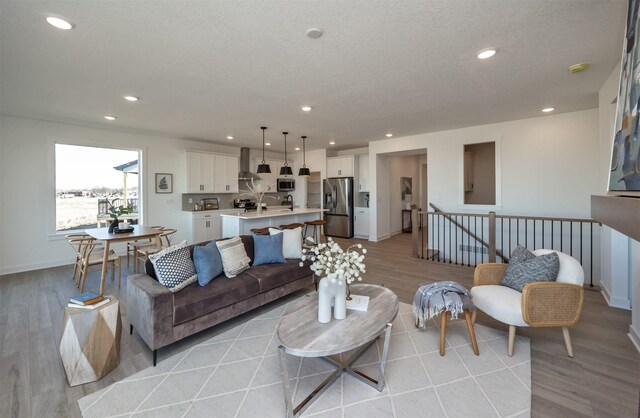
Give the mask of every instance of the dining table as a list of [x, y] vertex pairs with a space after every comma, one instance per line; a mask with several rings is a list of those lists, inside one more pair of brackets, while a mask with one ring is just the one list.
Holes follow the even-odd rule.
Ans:
[[100, 284], [100, 290], [99, 294], [103, 295], [106, 280], [107, 272], [108, 256], [110, 252], [110, 247], [112, 243], [135, 241], [143, 239], [151, 239], [155, 238], [156, 242], [157, 248], [162, 248], [162, 245], [160, 236], [162, 232], [160, 229], [152, 228], [141, 225], [131, 225], [133, 230], [130, 232], [110, 232], [108, 227], [102, 228], [88, 229], [84, 231], [92, 237], [104, 243], [104, 252]]

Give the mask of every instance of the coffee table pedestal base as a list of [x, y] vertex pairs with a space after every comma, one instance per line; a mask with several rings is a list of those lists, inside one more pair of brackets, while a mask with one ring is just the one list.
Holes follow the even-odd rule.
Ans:
[[[309, 394], [301, 403], [294, 407], [293, 394], [289, 384], [289, 377], [286, 362], [286, 349], [282, 346], [278, 347], [286, 410], [287, 417], [297, 417], [309, 407], [314, 399], [318, 397], [339, 377], [345, 372], [364, 382], [380, 391], [384, 389], [384, 380], [385, 370], [388, 354], [389, 343], [391, 335], [392, 324], [388, 323], [379, 335], [358, 349], [350, 358], [343, 362], [338, 362], [328, 357], [320, 357], [338, 368]], [[383, 351], [380, 366], [379, 375], [377, 379], [372, 378], [366, 374], [351, 367], [354, 362], [384, 334]]]

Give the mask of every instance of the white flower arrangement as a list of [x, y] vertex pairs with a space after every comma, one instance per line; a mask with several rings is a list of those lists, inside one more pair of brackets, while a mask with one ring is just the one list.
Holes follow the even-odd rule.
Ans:
[[249, 184], [247, 184], [247, 190], [240, 190], [240, 194], [249, 196], [253, 197], [256, 201], [256, 205], [259, 211], [260, 210], [262, 201], [265, 198], [270, 198], [276, 200], [278, 199], [273, 196], [264, 196], [268, 191], [268, 187], [264, 187], [261, 180], [258, 184], [255, 184], [254, 180], [252, 177]]
[[[342, 284], [343, 279], [348, 286], [357, 281], [362, 281], [362, 274], [366, 272], [365, 267], [364, 260], [367, 250], [360, 244], [355, 244], [349, 247], [344, 251], [338, 243], [329, 238], [327, 243], [321, 243], [311, 248], [303, 250], [302, 260], [309, 260], [313, 261], [310, 267], [313, 272], [319, 276], [327, 276], [332, 275], [332, 283]], [[301, 261], [300, 266], [304, 265]]]

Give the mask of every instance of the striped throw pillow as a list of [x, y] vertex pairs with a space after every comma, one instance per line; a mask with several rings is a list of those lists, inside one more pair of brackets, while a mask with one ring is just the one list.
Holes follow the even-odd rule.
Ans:
[[240, 237], [235, 237], [230, 239], [216, 242], [219, 251], [221, 256], [224, 272], [227, 277], [232, 278], [249, 268], [251, 261], [247, 254], [241, 239]]

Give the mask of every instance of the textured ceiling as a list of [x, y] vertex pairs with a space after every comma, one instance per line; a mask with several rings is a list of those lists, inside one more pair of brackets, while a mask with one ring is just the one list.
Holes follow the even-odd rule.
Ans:
[[[597, 107], [597, 92], [621, 56], [627, 1], [540, 0], [336, 1], [159, 1], [83, 1], [0, 1], [0, 110], [5, 114], [199, 140], [260, 147], [260, 125], [268, 126], [267, 136], [276, 149], [282, 149], [282, 130], [289, 130], [292, 142], [298, 143], [300, 135], [309, 135], [308, 149], [324, 148], [334, 138], [337, 148], [359, 147], [392, 131], [396, 137], [495, 122], [540, 116], [542, 107], [554, 106], [559, 113]], [[77, 25], [73, 31], [59, 31], [44, 22], [47, 12], [62, 15]], [[496, 57], [482, 62], [475, 57], [477, 51], [490, 46], [500, 48]], [[587, 72], [571, 75], [565, 68], [580, 61], [592, 64]], [[315, 40], [304, 36], [308, 27], [322, 27], [325, 35]], [[124, 94], [138, 95], [142, 101], [133, 104], [122, 100]], [[119, 117], [114, 123], [102, 119], [107, 113]], [[306, 103], [314, 108], [307, 114], [299, 109]], [[237, 138], [227, 142], [226, 135]]]

